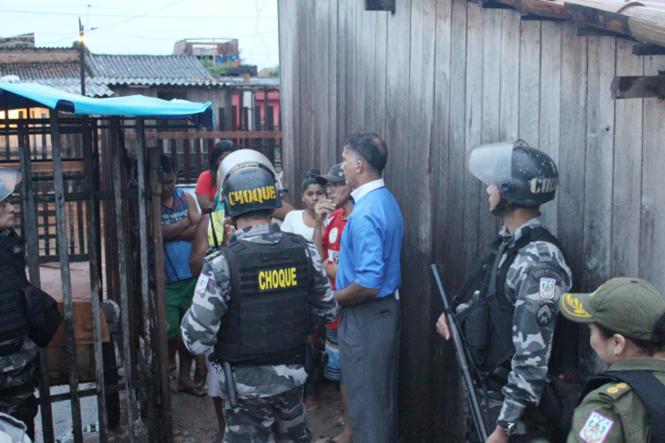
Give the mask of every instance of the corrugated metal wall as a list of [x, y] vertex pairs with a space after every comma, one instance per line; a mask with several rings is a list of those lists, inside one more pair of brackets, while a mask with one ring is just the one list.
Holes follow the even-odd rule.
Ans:
[[443, 348], [432, 327], [441, 305], [432, 291], [427, 266], [434, 259], [442, 266], [447, 291], [459, 289], [466, 273], [483, 248], [495, 237], [497, 222], [488, 213], [484, 187], [466, 171], [466, 154], [480, 143], [520, 137], [548, 152], [558, 163], [561, 175], [559, 197], [543, 211], [547, 224], [557, 233], [566, 248], [575, 274], [576, 289], [591, 289], [612, 275], [640, 275], [665, 290], [665, 132], [665, 102], [657, 99], [612, 100], [609, 86], [615, 75], [654, 75], [665, 68], [665, 58], [632, 56], [632, 42], [605, 36], [578, 36], [570, 23], [521, 20], [518, 11], [482, 8], [464, 0], [399, 0], [395, 14], [364, 11], [363, 0], [279, 0], [280, 44], [285, 176], [294, 191], [304, 172], [311, 167], [326, 169], [339, 158], [345, 134], [373, 130], [386, 138], [390, 153], [386, 177], [406, 216], [407, 228], [404, 252], [403, 327], [401, 365], [401, 430], [407, 441], [457, 440], [459, 425], [456, 375], [449, 347]]

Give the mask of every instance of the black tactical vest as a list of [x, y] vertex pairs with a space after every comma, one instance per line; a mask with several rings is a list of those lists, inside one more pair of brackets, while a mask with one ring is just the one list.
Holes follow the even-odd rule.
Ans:
[[229, 308], [222, 319], [214, 356], [215, 360], [241, 365], [304, 364], [306, 337], [311, 331], [309, 297], [312, 279], [311, 263], [305, 240], [300, 236], [283, 232], [280, 242], [273, 245], [261, 244], [240, 240], [235, 241], [221, 250], [228, 262], [231, 278], [231, 295]]
[[23, 254], [22, 242], [16, 233], [12, 231], [0, 231], [0, 355], [8, 355], [17, 351], [22, 346], [23, 340], [27, 337], [28, 329], [25, 309], [24, 296], [22, 290], [28, 283], [25, 273], [25, 262]]
[[[554, 244], [563, 252], [563, 248], [558, 241], [546, 228], [540, 227], [526, 228], [522, 231], [522, 235], [515, 243], [504, 249], [500, 257], [496, 256], [502, 248], [503, 238], [495, 240], [471, 274], [455, 300], [466, 296], [471, 289], [479, 290], [479, 298], [460, 318], [464, 335], [468, 343], [473, 361], [481, 376], [493, 374], [498, 375], [498, 383], [510, 370], [510, 360], [515, 352], [512, 337], [512, 325], [514, 305], [507, 297], [505, 293], [507, 273], [521, 249], [533, 242], [542, 241]], [[492, 275], [495, 279], [492, 285]]]

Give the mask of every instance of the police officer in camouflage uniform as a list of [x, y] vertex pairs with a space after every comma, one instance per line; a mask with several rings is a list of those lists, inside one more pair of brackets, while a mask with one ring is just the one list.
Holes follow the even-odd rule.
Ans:
[[665, 443], [665, 300], [660, 292], [646, 281], [635, 278], [622, 277], [609, 280], [591, 294], [565, 294], [560, 300], [560, 310], [564, 316], [575, 322], [588, 324], [590, 329], [590, 344], [601, 360], [609, 366], [608, 370], [590, 380], [584, 390], [583, 399], [574, 414], [572, 428], [568, 436], [567, 443]]
[[[456, 297], [458, 318], [481, 389], [481, 405], [485, 409], [486, 426], [490, 435], [487, 442], [528, 441], [538, 437], [549, 438], [549, 430], [533, 418], [548, 379], [548, 365], [558, 310], [558, 300], [571, 286], [572, 275], [557, 240], [544, 226], [540, 218], [539, 205], [554, 199], [559, 174], [551, 157], [519, 140], [514, 143], [500, 143], [480, 146], [473, 150], [469, 159], [469, 171], [486, 185], [491, 213], [501, 218], [503, 225], [496, 240], [481, 259]], [[444, 316], [436, 324], [438, 332], [446, 338], [451, 336]], [[468, 429], [469, 438], [473, 439], [473, 429]]]
[[15, 209], [8, 200], [20, 180], [20, 172], [15, 169], [0, 168], [0, 412], [7, 413], [22, 421], [27, 427], [30, 438], [34, 438], [34, 418], [38, 409], [35, 394], [38, 347], [28, 337], [28, 324], [25, 312], [25, 302], [23, 290], [28, 284], [25, 269], [23, 242], [13, 228], [15, 221]]
[[[193, 303], [181, 322], [183, 341], [191, 352], [199, 354], [215, 349], [210, 358], [216, 364], [231, 364], [233, 376], [230, 384], [226, 372], [220, 381], [226, 424], [224, 442], [264, 442], [283, 441], [308, 442], [312, 438], [303, 402], [303, 388], [306, 378], [304, 363], [306, 338], [312, 327], [313, 316], [326, 323], [336, 319], [338, 306], [323, 269], [318, 249], [298, 235], [281, 232], [278, 225], [270, 223], [270, 213], [281, 205], [274, 170], [267, 158], [258, 152], [244, 149], [236, 151], [224, 159], [219, 169], [217, 184], [222, 187], [227, 213], [233, 220], [237, 230], [223, 249], [206, 257], [195, 291]], [[237, 405], [231, 405], [233, 383], [237, 393]]]

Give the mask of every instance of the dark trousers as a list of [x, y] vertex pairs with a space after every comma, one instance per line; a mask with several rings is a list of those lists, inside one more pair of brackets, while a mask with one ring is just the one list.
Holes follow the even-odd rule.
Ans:
[[400, 317], [399, 303], [393, 296], [383, 299], [343, 308], [338, 333], [343, 379], [348, 393], [349, 413], [354, 441], [366, 443], [389, 443], [397, 441], [397, 381]]

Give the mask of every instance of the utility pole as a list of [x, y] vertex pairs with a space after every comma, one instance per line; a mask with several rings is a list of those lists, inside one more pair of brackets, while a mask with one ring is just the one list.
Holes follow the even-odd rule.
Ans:
[[79, 35], [78, 42], [79, 52], [80, 74], [80, 83], [81, 95], [85, 95], [85, 35], [84, 28], [82, 24], [81, 18], [79, 16]]

